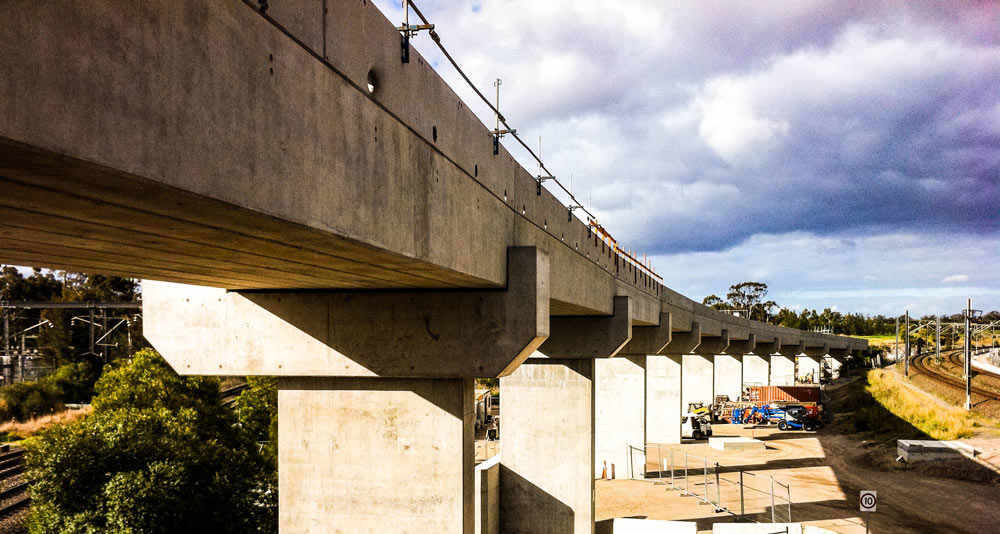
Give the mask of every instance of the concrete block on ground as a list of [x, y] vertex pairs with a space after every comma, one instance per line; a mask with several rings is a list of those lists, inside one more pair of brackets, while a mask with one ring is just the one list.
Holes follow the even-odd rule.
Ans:
[[330, 532], [384, 532], [388, 524], [396, 531], [464, 534], [474, 531], [474, 467], [473, 450], [474, 415], [472, 379], [335, 378], [282, 378], [278, 380], [279, 472], [279, 531], [306, 534], [324, 534]]
[[714, 357], [714, 388], [716, 396], [723, 395], [727, 395], [731, 401], [739, 400], [742, 391], [743, 381], [743, 355], [733, 355], [721, 354]]
[[674, 521], [631, 518], [616, 518], [596, 522], [594, 534], [697, 534], [697, 523], [688, 521]]
[[729, 450], [763, 450], [767, 448], [762, 440], [745, 437], [711, 437], [709, 440], [709, 446], [715, 449], [724, 451]]
[[686, 412], [690, 403], [703, 402], [706, 406], [714, 402], [714, 372], [713, 357], [694, 354], [684, 354], [682, 358], [682, 399], [681, 410]]
[[475, 520], [474, 534], [499, 534], [499, 514], [500, 484], [499, 480], [500, 468], [500, 456], [495, 456], [475, 467], [474, 494]]
[[713, 525], [713, 534], [784, 534], [803, 534], [802, 525], [797, 523], [717, 523]]
[[643, 452], [645, 447], [645, 357], [619, 356], [611, 359], [598, 359], [594, 361], [594, 421], [595, 473], [599, 476], [606, 461], [609, 477], [613, 466], [617, 478], [643, 478], [645, 469]]
[[974, 457], [978, 451], [971, 446], [960, 441], [911, 440], [899, 439], [897, 443], [897, 454], [908, 463], [913, 463], [926, 461], [949, 460]]
[[593, 360], [583, 359], [566, 360], [530, 358], [509, 376], [500, 379], [502, 429], [500, 487], [500, 512], [502, 532], [549, 534], [568, 534], [593, 531], [594, 458], [593, 423]]
[[681, 408], [681, 387], [682, 383], [681, 366], [682, 357], [678, 355], [666, 355], [662, 356], [646, 356], [646, 401], [645, 412], [646, 424], [645, 429], [646, 441], [650, 443], [679, 444], [681, 440], [680, 428]]

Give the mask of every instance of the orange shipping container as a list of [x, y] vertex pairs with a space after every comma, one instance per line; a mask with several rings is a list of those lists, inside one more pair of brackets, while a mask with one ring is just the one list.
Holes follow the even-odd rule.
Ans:
[[785, 403], [790, 402], [815, 403], [820, 402], [820, 388], [817, 386], [750, 386], [744, 394], [746, 401], [751, 402], [759, 406], [764, 406], [779, 402]]

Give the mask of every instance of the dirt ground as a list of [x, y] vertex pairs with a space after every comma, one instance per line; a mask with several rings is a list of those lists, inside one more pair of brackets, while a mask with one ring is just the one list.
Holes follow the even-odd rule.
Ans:
[[[661, 446], [661, 453], [674, 448], [675, 460], [685, 452], [719, 462], [724, 471], [736, 468], [766, 476], [774, 475], [775, 480], [790, 485], [792, 520], [846, 534], [865, 533], [862, 515], [858, 510], [859, 490], [877, 490], [879, 511], [871, 515], [871, 533], [975, 533], [1000, 532], [1000, 484], [993, 482], [973, 482], [940, 476], [942, 471], [953, 477], [975, 472], [981, 480], [985, 464], [987, 476], [1000, 472], [1000, 438], [993, 431], [965, 441], [983, 452], [974, 466], [969, 459], [929, 469], [892, 469], [895, 451], [881, 447], [874, 447], [850, 435], [838, 435], [834, 426], [813, 433], [759, 429], [750, 430], [736, 425], [717, 425], [715, 436], [752, 436], [766, 442], [766, 450], [750, 452], [724, 452], [710, 448], [705, 441]], [[615, 517], [631, 517], [697, 521], [701, 532], [710, 532], [712, 522], [728, 519], [728, 514], [714, 512], [713, 507], [649, 481], [597, 480], [595, 496], [595, 519], [599, 521]], [[655, 452], [647, 452], [647, 458], [652, 456], [649, 470], [655, 470]]]

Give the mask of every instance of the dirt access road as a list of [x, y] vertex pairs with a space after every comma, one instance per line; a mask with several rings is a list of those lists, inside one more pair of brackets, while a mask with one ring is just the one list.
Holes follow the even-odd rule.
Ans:
[[[661, 446], [661, 451], [674, 448], [676, 458], [684, 452], [708, 458], [726, 468], [737, 468], [774, 478], [791, 486], [792, 520], [846, 534], [865, 533], [865, 528], [858, 507], [859, 490], [877, 490], [879, 511], [871, 516], [871, 531], [877, 533], [1000, 533], [1000, 484], [980, 483], [938, 476], [919, 470], [885, 469], [892, 461], [892, 451], [865, 443], [851, 435], [837, 435], [835, 426], [812, 433], [798, 431], [751, 430], [735, 425], [717, 425], [715, 435], [752, 436], [765, 441], [767, 450], [751, 452], [724, 452], [710, 448], [706, 442]], [[617, 517], [637, 517], [697, 521], [700, 532], [710, 532], [712, 522], [728, 520], [727, 513], [713, 513], [712, 507], [648, 481], [598, 480], [596, 484], [595, 520]], [[992, 433], [966, 441], [983, 451], [981, 459], [1000, 467], [1000, 437]], [[962, 461], [953, 466], [953, 472], [964, 472], [968, 467]]]

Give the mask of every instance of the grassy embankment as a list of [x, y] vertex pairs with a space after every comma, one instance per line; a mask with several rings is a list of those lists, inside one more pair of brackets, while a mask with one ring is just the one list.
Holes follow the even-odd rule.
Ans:
[[90, 405], [86, 405], [81, 409], [69, 409], [48, 415], [32, 418], [23, 422], [13, 420], [0, 424], [0, 443], [14, 442], [23, 440], [55, 424], [71, 422], [80, 418], [90, 413], [91, 409]]
[[896, 439], [921, 439], [952, 440], [972, 437], [979, 428], [990, 423], [981, 416], [969, 413], [956, 406], [947, 406], [931, 395], [906, 386], [892, 370], [877, 369], [868, 372], [867, 376], [838, 390], [834, 397], [834, 410], [843, 416], [842, 423], [847, 431], [865, 432], [868, 438], [878, 441], [888, 440], [894, 443]]

